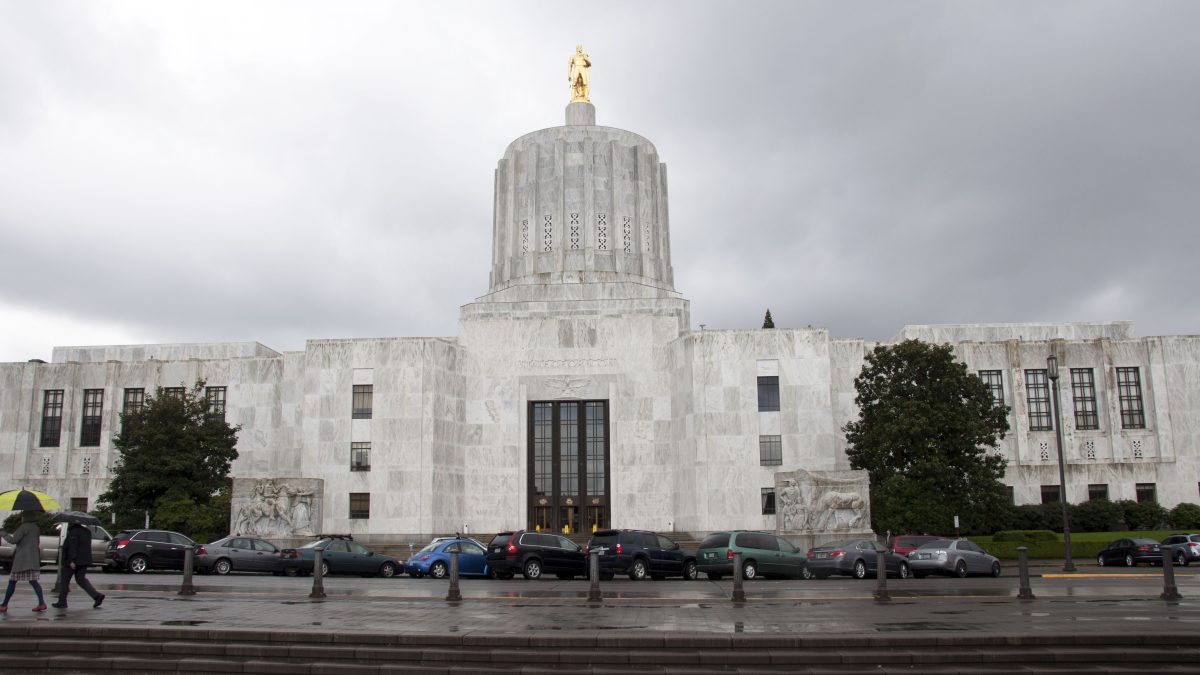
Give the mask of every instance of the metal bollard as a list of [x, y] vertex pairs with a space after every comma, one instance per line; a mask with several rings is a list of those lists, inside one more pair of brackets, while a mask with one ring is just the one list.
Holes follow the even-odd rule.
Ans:
[[1163, 593], [1159, 596], [1163, 600], [1173, 602], [1181, 600], [1182, 596], [1179, 592], [1176, 583], [1173, 568], [1173, 562], [1174, 546], [1161, 546], [1159, 551], [1162, 551], [1163, 559], [1164, 588]]
[[314, 599], [321, 599], [326, 598], [323, 582], [323, 549], [317, 548], [315, 552], [313, 571], [313, 585], [310, 593], [309, 598]]
[[736, 551], [734, 555], [733, 585], [732, 602], [737, 603], [746, 603], [746, 598], [743, 586], [743, 571], [742, 552]]
[[1030, 587], [1028, 566], [1027, 551], [1027, 547], [1021, 546], [1017, 548], [1018, 558], [1019, 586], [1018, 599], [1025, 601], [1035, 600], [1035, 596]]
[[590, 584], [587, 602], [599, 602], [603, 599], [600, 588], [599, 555], [598, 551], [593, 550], [589, 554], [589, 574]]
[[196, 593], [193, 583], [193, 571], [194, 549], [188, 546], [184, 552], [183, 580], [178, 595], [188, 596], [197, 594]]
[[883, 603], [892, 601], [887, 586], [886, 561], [886, 549], [877, 549], [877, 576], [878, 584], [874, 596], [875, 601]]
[[446, 600], [452, 602], [462, 602], [462, 597], [459, 585], [459, 551], [457, 546], [450, 551], [450, 583]]

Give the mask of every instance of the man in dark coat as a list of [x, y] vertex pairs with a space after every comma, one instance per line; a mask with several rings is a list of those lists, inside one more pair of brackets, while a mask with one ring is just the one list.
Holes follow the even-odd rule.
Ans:
[[92, 563], [91, 532], [79, 523], [71, 523], [64, 542], [62, 564], [66, 567], [62, 572], [58, 601], [51, 606], [61, 609], [66, 609], [71, 577], [73, 576], [76, 582], [94, 601], [94, 607], [99, 608], [105, 597], [94, 588], [86, 576], [87, 567]]

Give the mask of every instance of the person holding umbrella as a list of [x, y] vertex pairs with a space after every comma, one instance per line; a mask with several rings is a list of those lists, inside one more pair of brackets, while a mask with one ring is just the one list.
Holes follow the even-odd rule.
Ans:
[[[80, 588], [84, 590], [94, 601], [93, 608], [99, 608], [106, 596], [95, 589], [86, 576], [87, 568], [93, 561], [91, 546], [91, 532], [76, 518], [70, 516], [75, 512], [65, 512], [56, 516], [56, 520], [70, 522], [63, 546], [62, 564], [67, 568], [62, 571], [58, 601], [51, 606], [60, 609], [66, 609], [72, 575]], [[73, 514], [75, 515], [95, 519], [85, 514]]]
[[8, 605], [15, 591], [18, 581], [29, 581], [38, 598], [38, 605], [32, 610], [38, 612], [47, 610], [40, 581], [41, 552], [40, 547], [40, 530], [36, 523], [37, 512], [25, 509], [22, 513], [22, 523], [14, 532], [5, 534], [0, 532], [5, 540], [14, 545], [14, 554], [11, 571], [3, 601], [0, 605], [0, 613], [7, 613]]

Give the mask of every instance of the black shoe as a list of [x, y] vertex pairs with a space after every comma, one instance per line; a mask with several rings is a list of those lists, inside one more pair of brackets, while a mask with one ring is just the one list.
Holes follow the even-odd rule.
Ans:
[[95, 598], [93, 608], [99, 608], [103, 602], [106, 596], [104, 594], [100, 594]]
[[51, 605], [52, 607], [60, 609], [66, 609], [68, 605], [64, 603], [60, 603], [56, 602]]

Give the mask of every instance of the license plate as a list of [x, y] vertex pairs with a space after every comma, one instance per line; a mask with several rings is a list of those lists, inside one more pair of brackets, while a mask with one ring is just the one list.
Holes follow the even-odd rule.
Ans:
[[823, 552], [817, 552], [819, 553], [815, 553], [814, 558], [817, 559], [824, 559], [828, 557], [828, 554]]
[[501, 550], [501, 548], [497, 546], [498, 547], [493, 547], [492, 550], [493, 553], [499, 553]]

